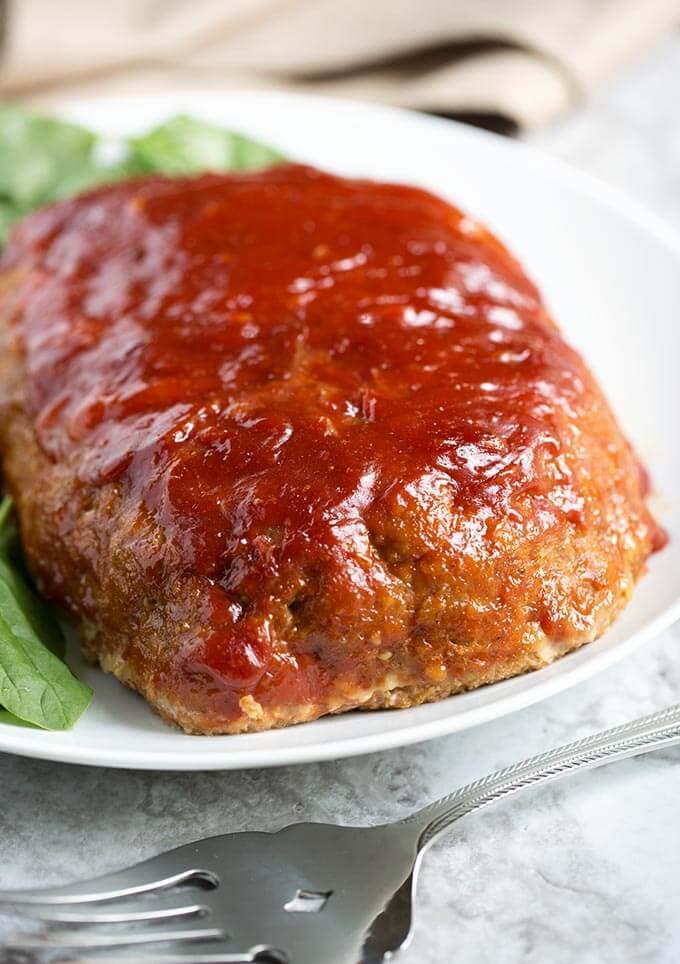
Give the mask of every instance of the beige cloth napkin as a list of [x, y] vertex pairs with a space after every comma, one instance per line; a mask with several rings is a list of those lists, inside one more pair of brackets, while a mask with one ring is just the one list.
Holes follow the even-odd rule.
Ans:
[[57, 96], [195, 87], [208, 88], [278, 87], [370, 99], [454, 115], [495, 115], [521, 127], [543, 123], [571, 105], [626, 62], [634, 59], [680, 19], [680, 0], [113, 0], [6, 0], [3, 50], [0, 62], [0, 95], [40, 101]]

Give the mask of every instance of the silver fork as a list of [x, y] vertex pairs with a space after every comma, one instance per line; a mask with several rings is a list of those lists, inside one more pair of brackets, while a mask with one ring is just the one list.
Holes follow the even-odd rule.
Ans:
[[314, 823], [291, 825], [274, 834], [246, 832], [218, 836], [186, 845], [116, 873], [60, 888], [0, 892], [0, 908], [20, 909], [22, 921], [39, 929], [6, 942], [2, 964], [44, 961], [74, 964], [128, 964], [132, 961], [171, 964], [383, 964], [408, 943], [412, 928], [412, 907], [418, 872], [425, 849], [462, 817], [531, 786], [537, 786], [574, 772], [680, 743], [680, 709], [679, 705], [541, 754], [480, 779], [398, 823], [367, 828], [354, 828]]

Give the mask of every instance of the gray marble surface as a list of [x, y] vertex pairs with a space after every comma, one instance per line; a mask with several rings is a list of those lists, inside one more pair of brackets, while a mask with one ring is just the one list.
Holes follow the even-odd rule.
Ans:
[[[57, 882], [117, 867], [201, 835], [240, 829], [275, 829], [294, 819], [321, 819], [363, 824], [395, 818], [469, 780], [529, 754], [680, 700], [679, 625], [612, 670], [550, 701], [471, 731], [412, 747], [345, 761], [266, 771], [192, 774], [126, 772], [61, 765], [0, 755], [0, 838], [2, 842], [0, 886], [19, 886]], [[415, 939], [401, 958], [405, 964], [674, 964], [680, 960], [680, 832], [678, 828], [680, 750], [633, 760], [543, 789], [470, 818], [429, 852], [421, 879]], [[572, 116], [527, 140], [620, 186], [680, 226], [680, 39], [668, 42]]]

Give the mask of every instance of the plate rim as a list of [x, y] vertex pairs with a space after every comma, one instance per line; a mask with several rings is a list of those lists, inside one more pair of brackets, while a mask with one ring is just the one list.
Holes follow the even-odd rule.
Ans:
[[[610, 667], [660, 634], [680, 618], [680, 589], [675, 600], [635, 633], [612, 645], [606, 645], [607, 634], [545, 667], [489, 685], [500, 693], [498, 698], [451, 715], [367, 733], [291, 746], [225, 750], [224, 743], [195, 755], [183, 749], [153, 750], [58, 743], [59, 734], [0, 724], [0, 751], [35, 759], [74, 764], [138, 770], [197, 771], [265, 768], [341, 759], [411, 745], [465, 730], [529, 707], [566, 690]], [[350, 108], [392, 118], [410, 117], [411, 121], [450, 132], [455, 131], [456, 136], [516, 154], [559, 187], [569, 187], [598, 205], [618, 214], [666, 247], [680, 262], [680, 232], [651, 210], [616, 187], [531, 145], [457, 122], [407, 109], [364, 101], [295, 92], [259, 90], [228, 91], [179, 88], [154, 92], [51, 99], [39, 108], [59, 116], [130, 103], [164, 104], [172, 111], [175, 101], [202, 101], [206, 106], [224, 100], [292, 100], [303, 105], [311, 101], [344, 111]], [[195, 736], [188, 739], [230, 741], [234, 736]], [[503, 693], [504, 684], [515, 682], [514, 692]], [[314, 722], [287, 728], [291, 733]], [[380, 712], [391, 715], [405, 711], [384, 710]], [[24, 744], [21, 735], [36, 736]], [[77, 737], [77, 726], [67, 734]]]
[[[590, 648], [589, 656], [579, 664], [537, 684], [510, 696], [477, 707], [460, 714], [413, 725], [406, 729], [391, 730], [296, 747], [236, 750], [226, 756], [221, 748], [194, 758], [188, 753], [176, 758], [174, 750], [128, 750], [43, 744], [38, 740], [25, 746], [4, 739], [2, 734], [12, 724], [0, 724], [0, 751], [28, 758], [71, 764], [140, 771], [190, 772], [264, 769], [352, 758], [417, 744], [476, 727], [535, 705], [597, 675], [660, 635], [680, 617], [680, 599], [642, 629], [613, 647], [593, 653], [593, 649], [606, 635], [563, 657], [553, 664], [488, 686], [498, 687], [518, 679], [530, 681], [559, 663], [563, 666], [569, 659]], [[230, 735], [218, 736], [189, 736], [197, 740], [230, 740]], [[402, 711], [389, 709], [378, 711], [389, 715]], [[287, 728], [292, 731], [313, 721]], [[36, 735], [45, 735], [45, 731], [35, 730]], [[186, 736], [177, 730], [177, 736]]]

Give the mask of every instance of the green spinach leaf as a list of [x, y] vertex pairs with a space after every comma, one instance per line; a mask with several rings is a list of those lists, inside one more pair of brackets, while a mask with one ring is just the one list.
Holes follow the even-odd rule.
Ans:
[[206, 170], [222, 171], [265, 167], [287, 160], [278, 151], [260, 142], [205, 121], [185, 115], [176, 115], [140, 137], [113, 141], [103, 139], [79, 125], [30, 113], [13, 104], [0, 104], [0, 246], [5, 242], [11, 225], [25, 214], [44, 203], [67, 198], [88, 189], [138, 174], [155, 173], [170, 175], [191, 174]]
[[0, 105], [0, 195], [7, 199], [20, 211], [27, 211], [44, 202], [52, 199], [62, 179], [73, 174], [79, 167], [89, 164], [96, 139], [95, 135], [82, 127], [55, 119], [33, 115], [14, 105]]
[[55, 613], [30, 585], [22, 567], [17, 564], [17, 538], [11, 512], [12, 500], [6, 497], [0, 505], [0, 704], [12, 715], [27, 723], [43, 728], [59, 730], [70, 728], [89, 705], [92, 694], [89, 688], [76, 679], [62, 660], [64, 641]]
[[268, 146], [210, 123], [184, 115], [177, 115], [144, 135], [130, 141], [132, 159], [141, 169], [168, 174], [190, 174], [205, 170], [220, 171], [263, 167], [281, 162], [285, 159], [279, 152]]

